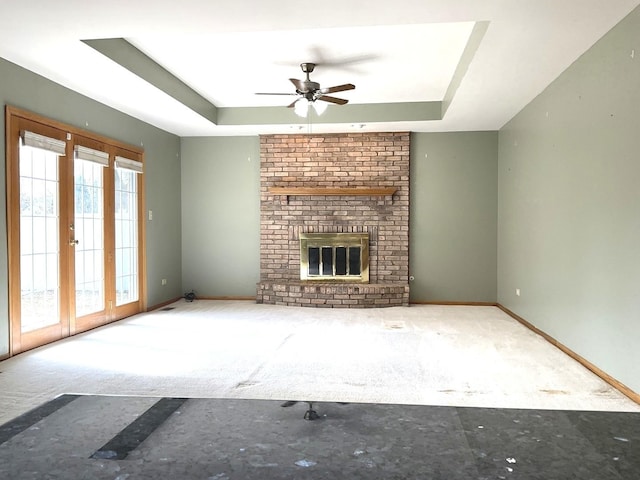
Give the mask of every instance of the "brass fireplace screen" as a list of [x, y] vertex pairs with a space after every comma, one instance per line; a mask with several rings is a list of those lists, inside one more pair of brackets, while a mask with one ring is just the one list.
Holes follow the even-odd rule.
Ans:
[[300, 233], [300, 279], [316, 281], [369, 283], [369, 238], [368, 233]]

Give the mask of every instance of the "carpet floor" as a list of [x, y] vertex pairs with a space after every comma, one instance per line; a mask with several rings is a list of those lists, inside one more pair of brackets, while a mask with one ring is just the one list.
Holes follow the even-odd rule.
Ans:
[[0, 424], [65, 393], [164, 397], [281, 399], [424, 405], [575, 410], [640, 411], [638, 405], [496, 307], [418, 305], [378, 309], [320, 309], [259, 305], [249, 301], [180, 300], [165, 309], [142, 314], [0, 361]]

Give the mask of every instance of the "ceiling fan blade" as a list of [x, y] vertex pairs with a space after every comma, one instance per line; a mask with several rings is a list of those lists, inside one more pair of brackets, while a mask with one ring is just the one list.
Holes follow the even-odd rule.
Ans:
[[287, 108], [294, 108], [295, 104], [301, 99], [299, 98], [297, 99], [287, 106]]
[[308, 91], [307, 90], [304, 83], [300, 80], [292, 78], [288, 79], [291, 81], [299, 92], [305, 93]]
[[320, 89], [320, 93], [324, 94], [327, 93], [333, 93], [338, 92], [355, 89], [355, 85], [351, 84], [345, 84], [341, 85], [325, 88]]
[[332, 103], [340, 105], [344, 105], [344, 104], [348, 103], [348, 100], [334, 97], [325, 95], [320, 95], [322, 96], [317, 97], [317, 100], [321, 100]]

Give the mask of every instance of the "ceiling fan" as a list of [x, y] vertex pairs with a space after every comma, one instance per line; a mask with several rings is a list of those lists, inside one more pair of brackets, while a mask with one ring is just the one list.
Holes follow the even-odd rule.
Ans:
[[317, 64], [308, 62], [300, 64], [302, 71], [306, 74], [306, 78], [302, 80], [291, 78], [289, 79], [295, 87], [295, 93], [255, 93], [258, 95], [295, 95], [299, 97], [291, 103], [287, 108], [295, 108], [297, 113], [301, 114], [302, 109], [305, 113], [309, 104], [317, 105], [314, 102], [318, 100], [339, 105], [348, 104], [348, 100], [327, 95], [327, 94], [332, 93], [355, 89], [355, 85], [349, 83], [326, 88], [321, 88], [319, 83], [315, 82], [310, 79], [310, 75], [314, 70]]

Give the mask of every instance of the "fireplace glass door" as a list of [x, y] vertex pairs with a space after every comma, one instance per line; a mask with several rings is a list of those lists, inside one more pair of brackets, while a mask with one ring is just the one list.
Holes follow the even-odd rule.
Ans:
[[368, 234], [364, 233], [352, 234], [319, 234], [307, 233], [300, 235], [300, 256], [301, 260], [300, 269], [301, 280], [348, 282], [366, 283], [369, 279], [368, 270], [368, 245], [369, 241]]

